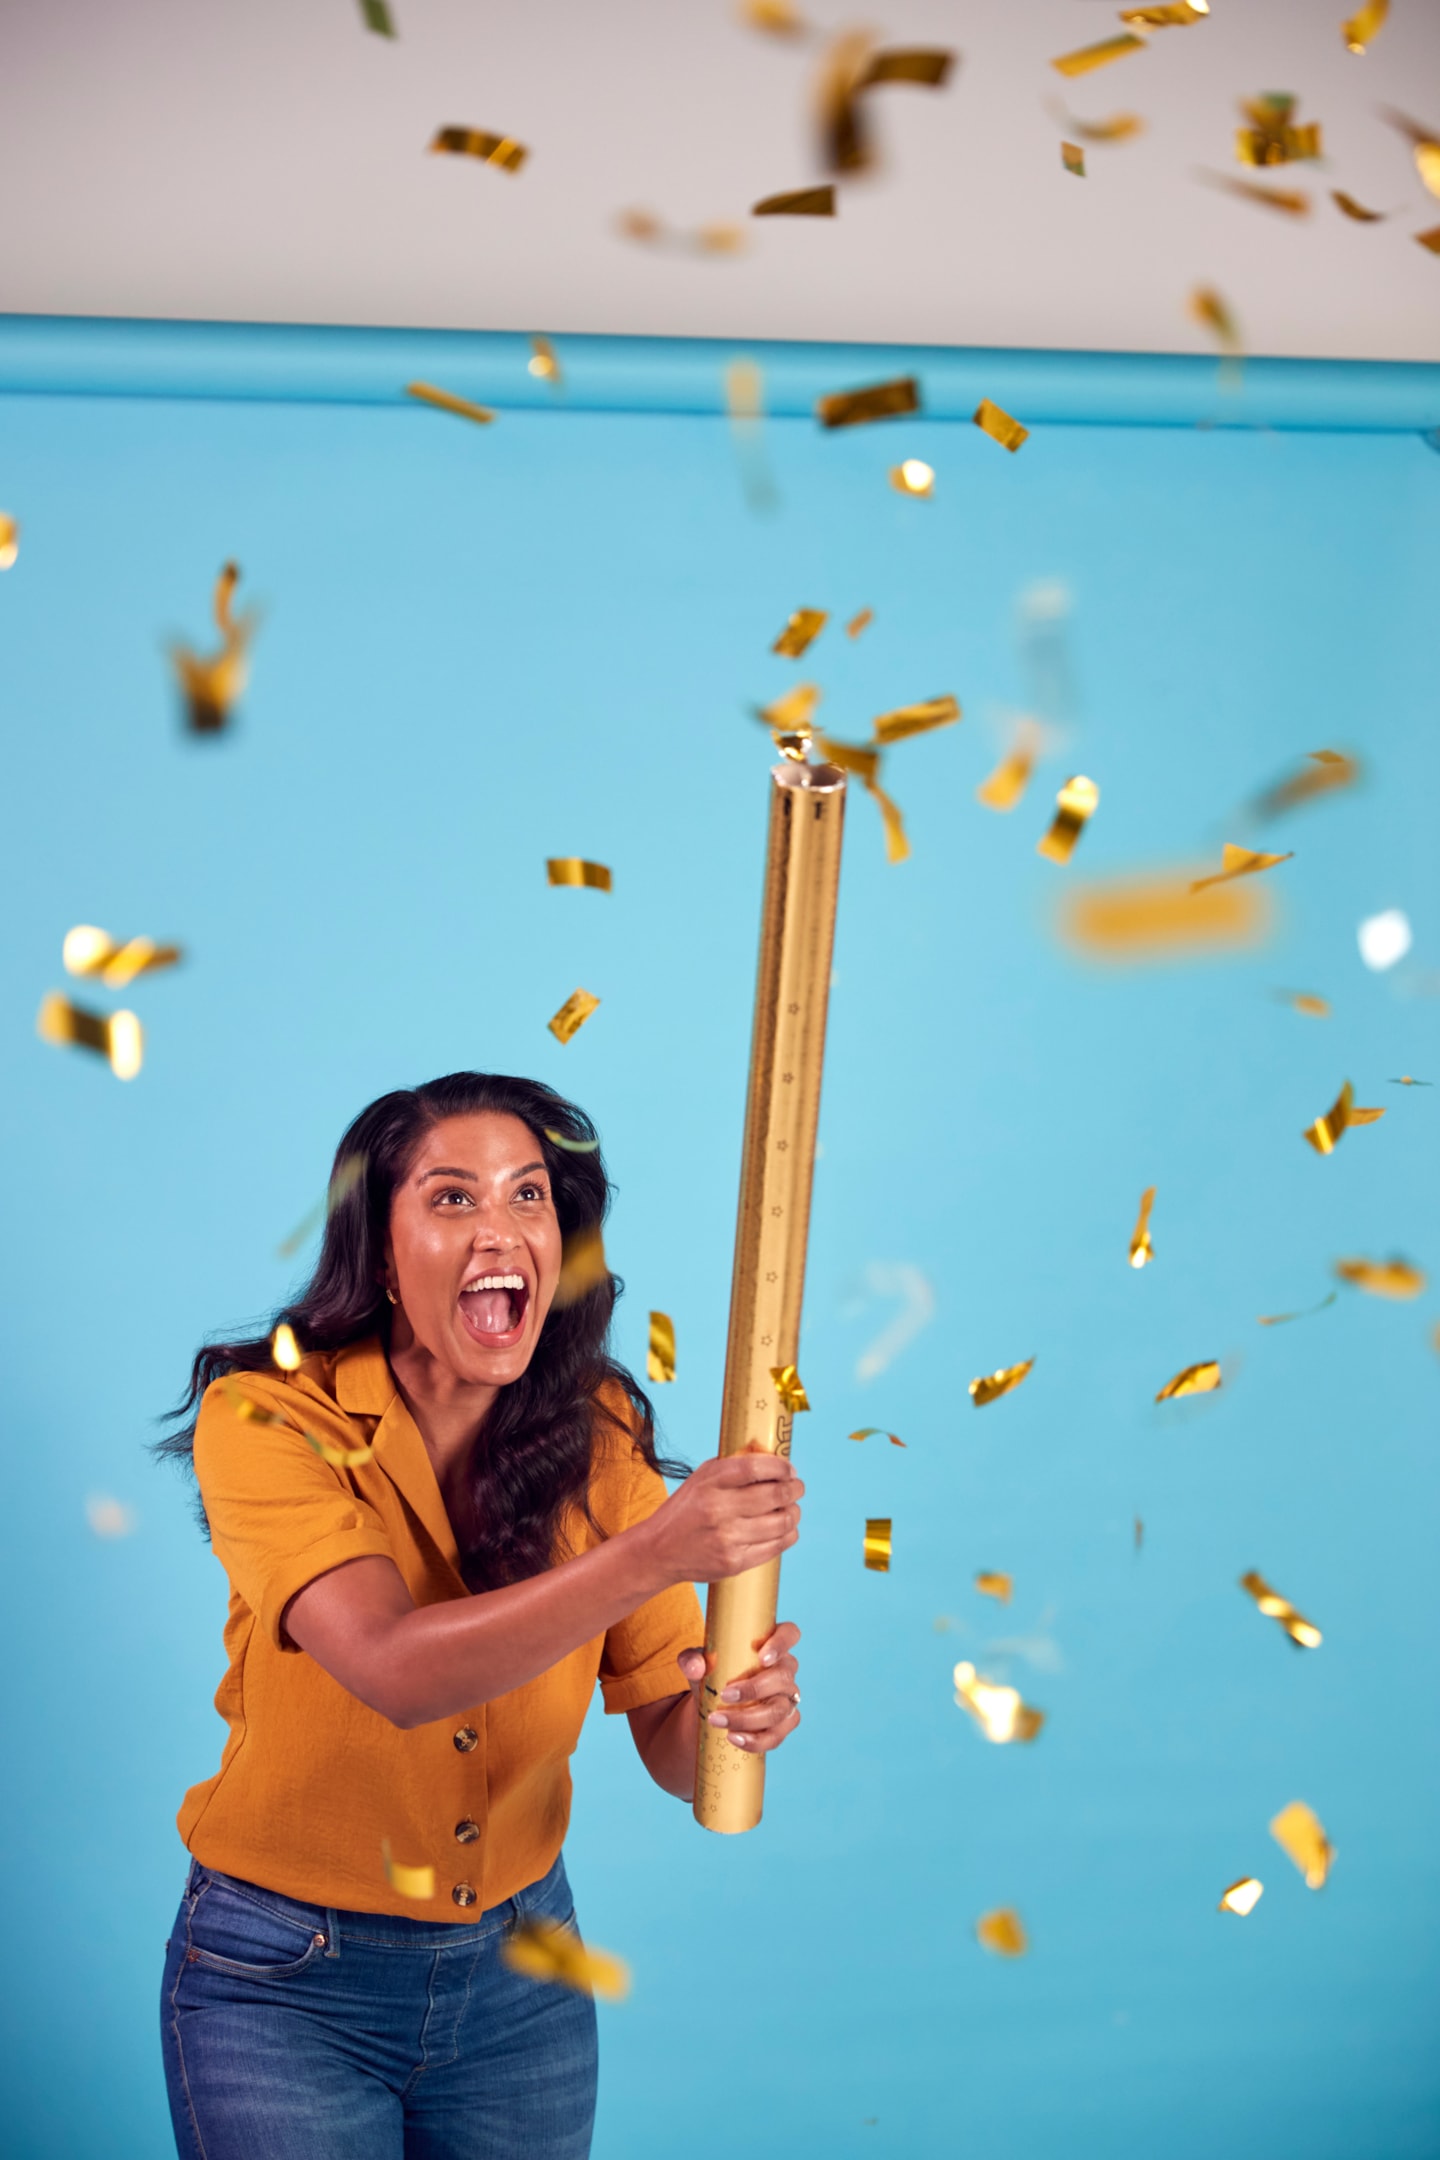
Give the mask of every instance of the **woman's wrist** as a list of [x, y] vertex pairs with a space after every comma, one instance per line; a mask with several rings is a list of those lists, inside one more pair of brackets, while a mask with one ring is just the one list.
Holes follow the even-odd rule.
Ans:
[[629, 1557], [639, 1585], [641, 1602], [675, 1586], [681, 1580], [666, 1563], [661, 1547], [661, 1539], [656, 1528], [658, 1511], [632, 1525], [620, 1534], [619, 1541], [629, 1547]]

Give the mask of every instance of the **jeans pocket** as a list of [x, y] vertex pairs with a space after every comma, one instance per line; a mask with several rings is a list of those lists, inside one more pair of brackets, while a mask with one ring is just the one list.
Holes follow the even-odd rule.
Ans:
[[191, 1907], [185, 1962], [211, 1971], [254, 1980], [285, 1980], [301, 1972], [327, 1948], [327, 1935], [303, 1917], [286, 1915], [267, 1904], [212, 1878], [200, 1885]]

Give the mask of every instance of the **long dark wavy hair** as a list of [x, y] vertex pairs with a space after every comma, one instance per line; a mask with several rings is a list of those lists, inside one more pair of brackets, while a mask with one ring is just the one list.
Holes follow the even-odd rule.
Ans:
[[[187, 1393], [170, 1418], [182, 1422], [155, 1450], [192, 1468], [195, 1427], [200, 1399], [213, 1380], [237, 1371], [274, 1371], [270, 1339], [275, 1325], [289, 1323], [303, 1352], [332, 1352], [376, 1334], [388, 1345], [390, 1308], [383, 1291], [384, 1251], [393, 1194], [430, 1129], [445, 1117], [489, 1112], [513, 1115], [528, 1127], [547, 1167], [564, 1242], [601, 1230], [611, 1192], [593, 1124], [584, 1112], [539, 1082], [515, 1077], [462, 1072], [380, 1097], [359, 1114], [340, 1140], [331, 1177], [322, 1250], [309, 1284], [252, 1339], [207, 1343], [194, 1357]], [[663, 1475], [682, 1476], [686, 1466], [657, 1457], [652, 1405], [635, 1378], [608, 1353], [609, 1324], [623, 1284], [608, 1270], [576, 1300], [548, 1313], [530, 1365], [521, 1377], [498, 1392], [473, 1448], [463, 1521], [454, 1523], [465, 1579], [472, 1591], [494, 1588], [541, 1573], [559, 1557], [563, 1517], [574, 1507], [593, 1525], [587, 1491], [594, 1449], [603, 1421], [632, 1435], [633, 1450]], [[624, 1423], [597, 1399], [607, 1381], [622, 1391], [631, 1415]], [[586, 1150], [568, 1150], [547, 1136], [547, 1129]]]

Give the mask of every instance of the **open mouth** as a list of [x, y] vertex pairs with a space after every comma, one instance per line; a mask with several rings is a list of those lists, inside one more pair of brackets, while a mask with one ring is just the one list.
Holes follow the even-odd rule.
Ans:
[[490, 1272], [473, 1278], [462, 1287], [459, 1300], [460, 1311], [471, 1337], [491, 1347], [509, 1347], [519, 1340], [524, 1327], [530, 1296], [528, 1284], [521, 1272], [512, 1271]]

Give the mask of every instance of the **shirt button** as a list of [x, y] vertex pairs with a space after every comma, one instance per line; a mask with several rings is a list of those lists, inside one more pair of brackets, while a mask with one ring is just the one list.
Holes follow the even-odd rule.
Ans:
[[474, 1905], [477, 1901], [477, 1892], [470, 1883], [461, 1881], [452, 1888], [452, 1900], [457, 1907], [466, 1908]]
[[456, 1824], [454, 1834], [457, 1841], [463, 1844], [473, 1842], [480, 1837], [480, 1826], [472, 1819], [467, 1818]]
[[468, 1753], [474, 1750], [478, 1742], [478, 1734], [473, 1727], [466, 1725], [456, 1730], [453, 1736], [453, 1745], [458, 1752]]

